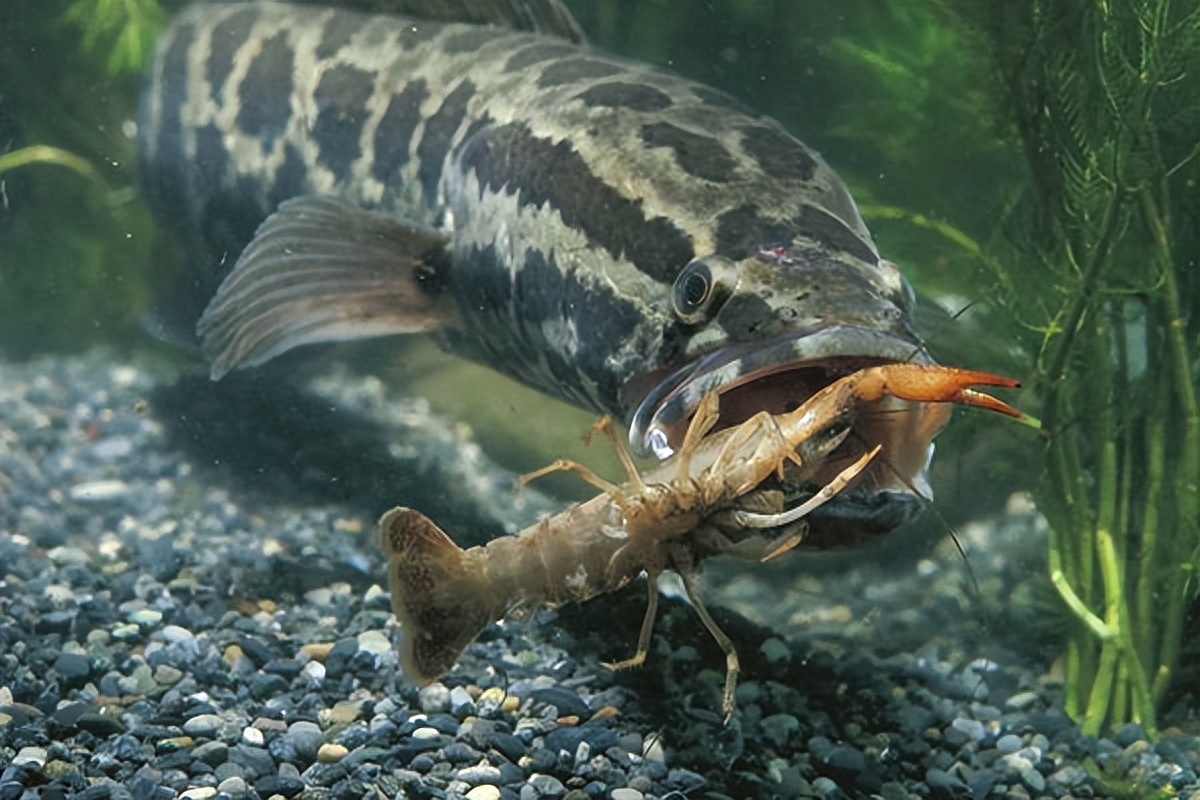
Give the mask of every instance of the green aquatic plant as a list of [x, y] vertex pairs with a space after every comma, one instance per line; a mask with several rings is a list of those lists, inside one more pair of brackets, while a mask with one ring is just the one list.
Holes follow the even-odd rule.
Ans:
[[145, 65], [155, 43], [165, 24], [165, 15], [158, 0], [74, 0], [64, 12], [64, 20], [82, 30], [81, 45], [86, 52], [103, 56], [109, 76], [140, 72]]
[[103, 186], [103, 179], [90, 162], [66, 150], [45, 145], [33, 145], [0, 155], [0, 175], [18, 168], [38, 164], [45, 164], [62, 166], [85, 178], [96, 181]]
[[[88, 50], [80, 27], [63, 21], [67, 3], [17, 3], [0, 15], [0, 109], [6, 133], [0, 143], [0, 224], [4, 241], [0, 251], [0, 346], [6, 357], [26, 357], [49, 351], [77, 350], [100, 341], [131, 339], [163, 269], [163, 252], [148, 212], [136, 197], [129, 121], [140, 81], [136, 74], [109, 75], [107, 49]], [[100, 12], [101, 3], [88, 3], [90, 7]]]
[[1029, 165], [1030, 184], [1020, 214], [1009, 220], [1010, 252], [994, 275], [1012, 318], [1036, 337], [1035, 384], [1047, 433], [1043, 457], [1047, 479], [1036, 490], [1037, 503], [1051, 525], [1049, 565], [1053, 583], [1075, 618], [1066, 650], [1066, 709], [1089, 735], [1132, 720], [1151, 732], [1179, 667], [1185, 615], [1196, 602], [1200, 561], [1200, 411], [1197, 404], [1197, 365], [1200, 360], [1200, 276], [1196, 267], [1200, 113], [1200, 5], [1172, 0], [1042, 0], [1020, 5], [980, 2], [961, 12], [988, 40]]

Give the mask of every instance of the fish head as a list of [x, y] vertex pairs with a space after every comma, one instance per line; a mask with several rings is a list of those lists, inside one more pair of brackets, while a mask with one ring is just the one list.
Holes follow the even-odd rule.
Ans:
[[[636, 452], [667, 458], [678, 448], [701, 399], [713, 389], [720, 395], [719, 427], [735, 426], [761, 411], [777, 415], [792, 410], [841, 377], [869, 366], [899, 362], [934, 363], [910, 323], [916, 295], [896, 266], [881, 258], [873, 263], [851, 254], [802, 242], [764, 243], [739, 262], [719, 255], [697, 257], [680, 272], [671, 289], [670, 304], [680, 330], [680, 367], [654, 375], [632, 417], [629, 443]], [[926, 473], [933, 451], [932, 440], [950, 418], [946, 405], [891, 399], [885, 411], [858, 415], [851, 434], [830, 459], [831, 469], [880, 444], [885, 455], [870, 466], [853, 488], [819, 510], [810, 521], [817, 527], [852, 529], [857, 534], [886, 532], [913, 517], [930, 491]]]

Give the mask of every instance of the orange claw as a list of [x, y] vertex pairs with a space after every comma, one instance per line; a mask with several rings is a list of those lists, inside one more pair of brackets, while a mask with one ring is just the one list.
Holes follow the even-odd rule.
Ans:
[[863, 374], [857, 388], [858, 396], [867, 401], [878, 399], [885, 393], [901, 399], [924, 402], [952, 402], [989, 409], [1028, 422], [1031, 418], [1004, 402], [985, 393], [967, 388], [973, 385], [998, 386], [1012, 388], [1021, 386], [1017, 380], [982, 371], [932, 365], [902, 364], [891, 364], [878, 367]]

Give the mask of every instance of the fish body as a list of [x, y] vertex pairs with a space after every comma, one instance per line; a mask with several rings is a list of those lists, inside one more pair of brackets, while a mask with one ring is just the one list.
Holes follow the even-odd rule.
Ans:
[[[538, 30], [437, 21], [318, 5], [265, 3], [194, 4], [176, 17], [163, 38], [143, 96], [139, 144], [148, 199], [194, 255], [193, 294], [207, 304], [196, 328], [216, 376], [269, 359], [300, 344], [437, 329], [452, 349], [562, 399], [629, 420], [633, 448], [666, 456], [677, 446], [702, 396], [717, 388], [723, 424], [793, 407], [840, 376], [872, 364], [928, 358], [910, 323], [912, 291], [894, 266], [882, 259], [846, 187], [822, 158], [771, 119], [755, 113], [727, 94], [648, 65], [607, 55], [582, 44], [570, 20]], [[912, 403], [891, 444], [917, 452], [922, 466], [889, 488], [903, 495], [923, 479], [924, 452], [945, 417]]]

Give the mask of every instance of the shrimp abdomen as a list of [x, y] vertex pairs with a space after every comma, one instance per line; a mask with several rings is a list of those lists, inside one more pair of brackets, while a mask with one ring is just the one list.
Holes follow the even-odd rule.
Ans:
[[403, 634], [399, 652], [401, 665], [407, 678], [418, 685], [428, 684], [450, 669], [466, 647], [492, 620], [491, 604], [488, 600], [488, 581], [479, 564], [466, 559], [464, 550], [426, 516], [412, 509], [397, 506], [385, 513], [378, 526], [381, 549], [388, 559], [389, 586], [394, 614], [401, 623]]

